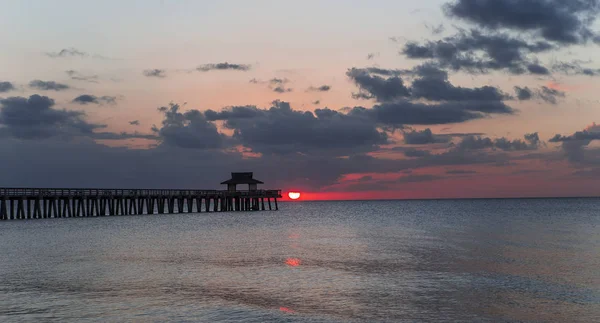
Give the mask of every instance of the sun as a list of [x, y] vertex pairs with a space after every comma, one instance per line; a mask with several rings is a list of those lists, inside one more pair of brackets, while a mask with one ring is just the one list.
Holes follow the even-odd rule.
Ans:
[[289, 192], [288, 195], [289, 198], [293, 200], [296, 200], [300, 198], [301, 194], [298, 192]]

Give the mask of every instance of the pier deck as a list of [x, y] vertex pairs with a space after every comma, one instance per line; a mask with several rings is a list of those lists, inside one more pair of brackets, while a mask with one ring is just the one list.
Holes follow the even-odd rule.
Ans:
[[[52, 218], [109, 216], [206, 212], [249, 211], [268, 210], [278, 210], [277, 198], [281, 198], [281, 190], [252, 190], [242, 191], [220, 190], [155, 189], [84, 189], [62, 188], [0, 188], [0, 220]], [[270, 204], [273, 199], [274, 205]]]

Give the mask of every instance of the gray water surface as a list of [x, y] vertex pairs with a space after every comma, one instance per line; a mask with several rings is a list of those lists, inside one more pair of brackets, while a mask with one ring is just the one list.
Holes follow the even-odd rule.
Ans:
[[323, 202], [282, 203], [278, 212], [215, 213], [130, 216], [72, 219], [22, 220], [0, 222], [0, 322], [215, 322], [413, 322], [417, 321], [506, 322], [597, 322], [600, 317], [600, 199], [540, 199], [536, 200], [490, 200]]

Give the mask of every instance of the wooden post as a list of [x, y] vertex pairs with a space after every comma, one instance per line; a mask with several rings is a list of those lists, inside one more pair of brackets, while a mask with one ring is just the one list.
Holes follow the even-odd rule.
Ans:
[[275, 210], [278, 210], [278, 207], [277, 198], [274, 198], [275, 208]]
[[12, 199], [11, 198], [9, 202], [10, 204], [10, 215], [9, 219], [11, 220], [14, 220], [16, 215], [14, 204], [14, 200]]
[[8, 220], [7, 205], [6, 205], [7, 203], [6, 196], [3, 196], [1, 201], [0, 202], [1, 203], [0, 210], [0, 220]]

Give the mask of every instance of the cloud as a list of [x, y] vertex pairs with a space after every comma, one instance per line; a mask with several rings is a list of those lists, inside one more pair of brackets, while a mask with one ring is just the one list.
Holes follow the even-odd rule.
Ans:
[[98, 75], [85, 75], [78, 72], [74, 70], [68, 70], [66, 71], [65, 71], [70, 78], [74, 80], [84, 81], [94, 83], [98, 83]]
[[194, 149], [216, 149], [224, 147], [226, 136], [218, 132], [216, 125], [208, 120], [203, 113], [197, 110], [191, 110], [184, 112], [180, 112], [180, 106], [176, 104], [171, 104], [167, 107], [162, 107], [158, 109], [164, 116], [161, 127], [153, 126], [153, 130], [164, 145], [183, 148]]
[[554, 63], [552, 67], [554, 71], [560, 72], [567, 75], [577, 75], [596, 76], [600, 76], [600, 69], [582, 67], [581, 62], [577, 61], [571, 62], [558, 62]]
[[10, 82], [4, 81], [0, 81], [0, 93], [3, 93], [11, 91], [15, 89], [15, 86]]
[[515, 86], [514, 89], [517, 96], [518, 100], [529, 100], [533, 98], [534, 94], [532, 90], [527, 87], [523, 87]]
[[273, 87], [273, 91], [278, 93], [282, 93], [291, 92], [294, 90], [291, 88], [286, 88], [283, 86], [278, 86], [274, 88]]
[[331, 86], [327, 85], [321, 85], [323, 86], [315, 87], [312, 86], [307, 89], [308, 92], [326, 92], [330, 90], [331, 88]]
[[60, 91], [70, 89], [69, 85], [59, 83], [52, 81], [32, 80], [29, 84], [30, 87], [38, 90], [53, 91]]
[[164, 78], [166, 77], [166, 71], [163, 69], [148, 69], [143, 71], [143, 75], [147, 77], [151, 77]]
[[86, 57], [89, 55], [88, 54], [82, 51], [78, 50], [74, 48], [65, 48], [67, 49], [63, 49], [58, 52], [50, 52], [45, 54], [49, 57], [55, 58], [72, 57]]
[[551, 104], [557, 104], [558, 98], [566, 97], [566, 93], [558, 90], [543, 86], [539, 89], [533, 90], [528, 87], [523, 87], [515, 86], [514, 89], [517, 96], [517, 99], [522, 101], [534, 99], [534, 98], [539, 99]]
[[367, 115], [375, 120], [380, 124], [393, 126], [412, 125], [436, 125], [458, 123], [483, 118], [492, 114], [513, 114], [514, 110], [506, 105], [502, 102], [490, 101], [445, 102], [433, 104], [416, 103], [404, 100], [391, 103], [384, 103], [377, 105], [370, 109], [359, 107], [351, 108], [350, 114]]
[[207, 111], [208, 118], [225, 120], [224, 126], [229, 129], [234, 130], [233, 138], [243, 145], [250, 148], [255, 152], [266, 154], [304, 154], [343, 155], [371, 151], [381, 145], [389, 143], [387, 134], [378, 130], [375, 121], [364, 116], [344, 114], [337, 111], [326, 109], [317, 109], [313, 112], [293, 110], [287, 102], [275, 101], [270, 109], [260, 109], [253, 107], [240, 107], [224, 111], [221, 114]]
[[290, 80], [286, 78], [273, 78], [267, 81], [261, 81], [255, 78], [254, 78], [249, 81], [249, 82], [255, 84], [268, 84], [268, 88], [277, 93], [284, 93], [291, 92], [294, 90], [291, 88], [286, 88], [285, 85], [286, 84], [290, 82]]
[[554, 89], [549, 88], [543, 85], [538, 95], [541, 99], [547, 102], [552, 104], [556, 104], [557, 102], [557, 97], [565, 97], [565, 92], [564, 92]]
[[442, 136], [434, 135], [430, 128], [428, 128], [422, 131], [417, 131], [413, 130], [409, 132], [405, 131], [403, 134], [405, 144], [412, 145], [422, 145], [438, 143], [446, 143], [450, 141], [450, 137], [446, 136]]
[[132, 120], [134, 121], [129, 121], [129, 124], [135, 126], [139, 126], [140, 124], [139, 120]]
[[87, 104], [116, 104], [116, 102], [117, 98], [113, 96], [105, 96], [99, 97], [92, 95], [86, 94], [84, 94], [79, 96], [72, 100], [73, 103], [76, 103], [84, 105]]
[[212, 121], [225, 120], [240, 119], [255, 118], [261, 116], [265, 111], [260, 109], [255, 106], [235, 106], [225, 108], [218, 112], [213, 110], [208, 110], [204, 113], [207, 120]]
[[420, 150], [413, 148], [407, 148], [409, 149], [405, 149], [403, 152], [406, 157], [412, 158], [416, 158], [427, 157], [431, 155], [431, 154], [429, 151], [425, 150]]
[[595, 122], [581, 131], [580, 131], [568, 136], [557, 134], [549, 140], [549, 142], [562, 144], [562, 150], [569, 161], [573, 163], [580, 164], [587, 162], [585, 154], [585, 148], [590, 145], [591, 142], [595, 140], [600, 140], [600, 127]]
[[319, 105], [321, 103], [320, 100], [316, 100], [312, 102], [312, 104], [317, 105]]
[[453, 36], [446, 37], [441, 40], [421, 43], [411, 41], [405, 44], [401, 53], [411, 59], [427, 59], [444, 68], [448, 68], [455, 71], [464, 71], [475, 74], [486, 73], [490, 70], [505, 70], [513, 74], [522, 74], [528, 71], [533, 74], [539, 74], [544, 75], [548, 74], [548, 70], [537, 63], [530, 61], [527, 54], [547, 52], [556, 48], [553, 44], [543, 41], [531, 42], [503, 33], [486, 33], [476, 30], [462, 31]]
[[12, 97], [0, 100], [0, 123], [3, 127], [2, 134], [21, 139], [41, 139], [61, 135], [73, 136], [78, 135], [90, 136], [94, 130], [107, 127], [101, 124], [88, 123], [84, 118], [85, 114], [80, 111], [57, 110], [53, 108], [55, 101], [45, 96], [33, 95], [28, 98], [22, 97]]
[[224, 63], [212, 64], [205, 64], [198, 67], [195, 69], [201, 72], [206, 72], [214, 70], [228, 70], [247, 71], [251, 69], [251, 65], [239, 64], [232, 64], [225, 62]]
[[595, 34], [590, 28], [596, 18], [600, 8], [598, 0], [571, 0], [567, 1], [561, 0], [457, 0], [445, 5], [445, 12], [448, 16], [466, 21], [488, 30], [506, 29], [516, 32], [527, 32], [534, 36], [542, 37], [548, 41], [566, 44], [579, 44], [584, 43], [594, 38]]
[[485, 86], [477, 88], [468, 88], [458, 87], [451, 84], [448, 79], [448, 74], [444, 71], [438, 69], [436, 73], [429, 68], [426, 73], [420, 78], [413, 81], [411, 88], [411, 94], [413, 98], [430, 100], [431, 101], [501, 101], [507, 98], [507, 95], [497, 88], [489, 86]]
[[524, 151], [537, 150], [542, 143], [537, 132], [525, 135], [523, 140], [519, 139], [514, 140], [510, 140], [503, 137], [492, 140], [491, 138], [476, 136], [470, 136], [463, 138], [454, 148], [460, 151], [469, 150], [479, 150], [491, 148], [498, 149], [505, 151]]
[[396, 76], [388, 78], [387, 79], [377, 75], [371, 75], [369, 71], [364, 69], [353, 68], [348, 70], [346, 74], [359, 88], [360, 92], [353, 94], [354, 98], [369, 99], [373, 98], [380, 102], [392, 101], [396, 99], [410, 96], [410, 92], [400, 77]]

